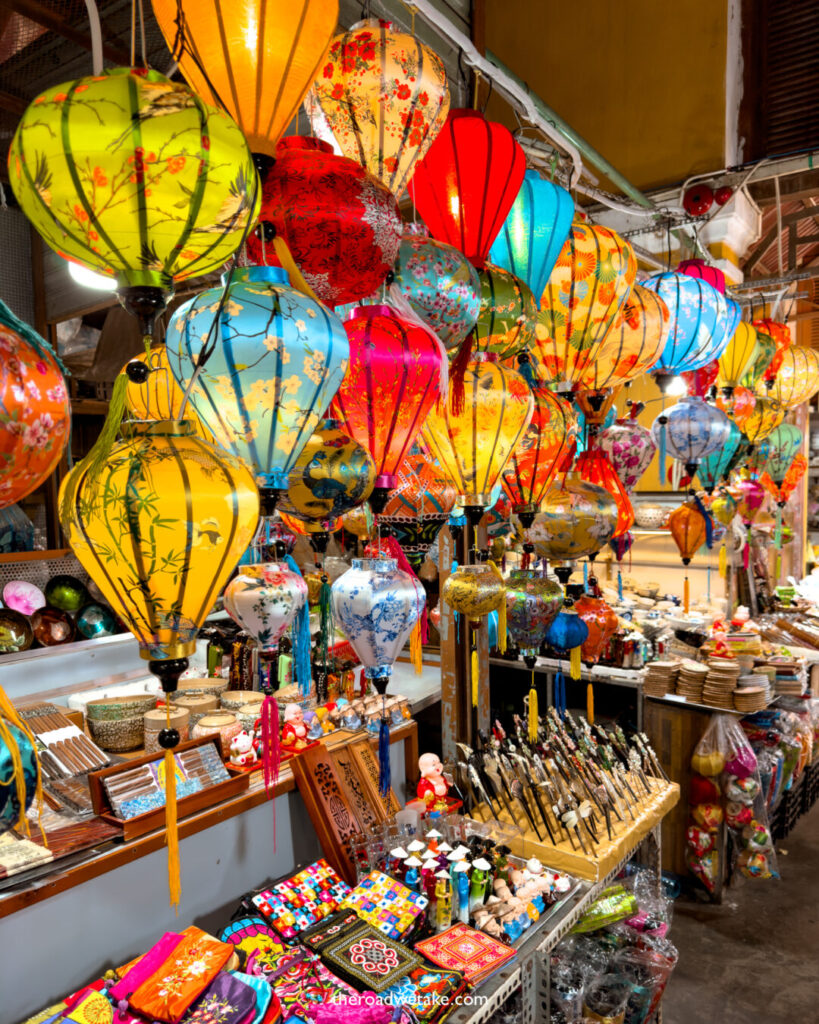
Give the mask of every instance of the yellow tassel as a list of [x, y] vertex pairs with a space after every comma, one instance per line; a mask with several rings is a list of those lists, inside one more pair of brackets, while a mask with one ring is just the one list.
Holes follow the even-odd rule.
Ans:
[[172, 750], [168, 749], [165, 752], [165, 777], [166, 799], [165, 807], [166, 827], [166, 840], [168, 852], [169, 903], [178, 911], [181, 895], [180, 864], [177, 816], [176, 785], [176, 765]]
[[478, 708], [478, 695], [479, 673], [478, 653], [477, 648], [473, 648], [471, 656], [471, 677], [472, 707]]
[[422, 674], [423, 664], [423, 658], [421, 634], [421, 624], [420, 619], [414, 626], [410, 635], [410, 659], [415, 669], [415, 673], [419, 675]]
[[[504, 585], [503, 596], [498, 608], [498, 651], [502, 654], [506, 652], [507, 646], [507, 621], [506, 590]], [[487, 564], [489, 565], [501, 583], [504, 584], [503, 574], [495, 562], [489, 560]]]
[[535, 681], [534, 671], [532, 671], [532, 676], [529, 694], [528, 717], [528, 728], [529, 740], [532, 744], [536, 743], [538, 734], [538, 696]]
[[570, 677], [576, 681], [581, 679], [581, 647], [579, 646], [571, 649], [570, 654]]
[[[18, 744], [7, 723], [13, 725], [23, 733], [29, 741], [34, 752], [37, 775], [35, 797], [38, 808], [38, 820], [41, 820], [43, 803], [42, 774], [36, 742], [30, 730], [19, 716], [16, 710], [2, 688], [0, 686], [0, 739], [8, 748], [12, 763], [12, 775], [6, 780], [0, 778], [0, 788], [14, 784], [20, 812], [18, 820], [12, 827], [20, 828], [30, 837], [30, 826], [25, 812], [26, 800], [26, 789], [22, 758]], [[44, 845], [48, 848], [45, 832], [40, 826], [40, 831]]]
[[727, 552], [725, 543], [723, 543], [720, 548], [719, 555], [719, 574], [721, 578], [725, 579], [727, 574]]
[[320, 301], [306, 281], [294, 260], [284, 239], [277, 234], [273, 241], [275, 253], [289, 277], [291, 286], [316, 301]]
[[587, 687], [587, 719], [590, 725], [594, 725], [594, 699], [593, 686], [591, 682], [588, 682]]
[[684, 579], [684, 591], [683, 598], [684, 612], [687, 616], [689, 612], [690, 600], [690, 589], [688, 576], [686, 575]]

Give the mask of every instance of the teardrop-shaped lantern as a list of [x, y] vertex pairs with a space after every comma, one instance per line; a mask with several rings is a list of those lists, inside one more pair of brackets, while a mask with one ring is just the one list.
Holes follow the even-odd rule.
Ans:
[[414, 35], [404, 32], [387, 20], [368, 17], [333, 39], [328, 56], [305, 101], [314, 134], [321, 138], [334, 138], [344, 155], [358, 161], [400, 198], [422, 159], [444, 126], [451, 101], [443, 63], [435, 52]]
[[[711, 526], [708, 516], [700, 502], [696, 498], [685, 503], [673, 511], [669, 517], [668, 528], [678, 548], [682, 562], [687, 567], [696, 552], [703, 544], [711, 542]], [[684, 579], [683, 607], [685, 614], [689, 614], [690, 598], [689, 578], [686, 572]]]
[[473, 354], [484, 353], [495, 354], [501, 362], [512, 358], [524, 350], [534, 340], [537, 310], [534, 297], [526, 284], [507, 270], [487, 264], [479, 272], [481, 288], [481, 300], [472, 349]]
[[736, 331], [718, 360], [719, 371], [716, 384], [731, 394], [749, 370], [751, 370], [758, 355], [757, 331], [749, 324], [741, 322], [737, 325]]
[[504, 491], [513, 504], [512, 510], [525, 526], [530, 526], [545, 494], [572, 448], [578, 434], [576, 417], [570, 405], [543, 385], [533, 388], [534, 408], [532, 419], [514, 450], [501, 479]]
[[526, 382], [519, 374], [484, 357], [469, 364], [464, 377], [464, 407], [458, 414], [454, 412], [451, 403], [438, 403], [430, 412], [423, 426], [423, 437], [450, 482], [457, 488], [460, 503], [470, 508], [485, 509], [492, 505], [491, 493], [530, 421], [534, 411], [534, 399]]
[[579, 455], [575, 464], [575, 470], [583, 480], [602, 488], [612, 496], [617, 508], [617, 518], [614, 537], [624, 534], [634, 525], [635, 515], [628, 493], [611, 463], [602, 450], [595, 448], [586, 450]]
[[590, 371], [635, 282], [636, 262], [631, 245], [610, 228], [576, 222], [573, 226], [559, 256], [540, 301], [541, 308], [536, 331], [537, 357], [544, 379], [578, 385]]
[[588, 629], [588, 636], [581, 647], [581, 657], [585, 662], [596, 663], [604, 652], [609, 640], [616, 633], [619, 623], [618, 616], [608, 604], [601, 598], [593, 597], [588, 594], [584, 594], [575, 600], [573, 607], [577, 615], [586, 625]]
[[700, 459], [696, 472], [700, 483], [707, 493], [711, 494], [719, 483], [727, 481], [731, 471], [748, 452], [749, 444], [745, 436], [733, 421], [729, 421], [729, 433], [722, 445], [709, 454]]
[[607, 457], [627, 492], [632, 492], [647, 469], [656, 451], [656, 446], [649, 430], [640, 424], [636, 418], [630, 417], [616, 420], [613, 424], [599, 432], [597, 436], [597, 445]]
[[741, 417], [735, 409], [735, 421], [747, 438], [751, 445], [757, 445], [766, 438], [783, 421], [786, 411], [785, 407], [778, 401], [758, 393], [753, 410], [747, 415]]
[[547, 631], [544, 642], [559, 654], [565, 655], [574, 649], [579, 648], [587, 641], [589, 633], [588, 625], [579, 616], [572, 606], [560, 611], [552, 622]]
[[524, 658], [534, 658], [545, 639], [549, 628], [563, 606], [563, 591], [558, 582], [537, 570], [519, 569], [511, 572], [506, 582], [506, 611], [508, 632]]
[[685, 396], [669, 409], [656, 418], [651, 428], [655, 443], [660, 444], [663, 430], [668, 453], [684, 465], [689, 475], [693, 474], [700, 460], [724, 445], [729, 437], [731, 422], [722, 411], [698, 398]]
[[653, 369], [660, 380], [685, 371], [697, 370], [720, 356], [728, 340], [724, 333], [728, 323], [718, 327], [719, 318], [726, 313], [726, 303], [723, 296], [707, 282], [681, 273], [667, 272], [650, 276], [641, 283], [644, 287], [656, 292], [664, 301], [670, 312], [670, 328], [667, 342]]
[[483, 267], [492, 244], [500, 231], [520, 188], [525, 170], [525, 157], [522, 149], [510, 131], [504, 125], [486, 120], [480, 112], [470, 109], [452, 109], [443, 128], [424, 158], [416, 167], [408, 188], [418, 210], [433, 236], [458, 248], [478, 268]]
[[782, 423], [772, 431], [768, 438], [770, 452], [764, 470], [776, 484], [781, 484], [803, 442], [803, 434], [795, 425], [788, 423]]
[[757, 386], [757, 394], [765, 395], [778, 402], [787, 410], [794, 408], [811, 398], [819, 389], [819, 352], [806, 346], [792, 346], [784, 352], [781, 364], [771, 388], [767, 388], [766, 382], [760, 382]]
[[243, 566], [239, 574], [230, 581], [224, 592], [224, 607], [233, 619], [254, 638], [261, 652], [272, 653], [278, 650], [279, 641], [291, 626], [298, 611], [304, 606], [307, 599], [307, 585], [300, 573], [294, 572], [284, 563], [261, 563]]
[[251, 465], [262, 489], [287, 490], [288, 475], [342, 381], [347, 367], [350, 346], [340, 321], [321, 304], [290, 287], [287, 273], [280, 267], [248, 267], [235, 269], [224, 299], [221, 288], [207, 290], [179, 308], [171, 318], [166, 337], [169, 365], [180, 386], [186, 388], [192, 379], [202, 349], [214, 347], [191, 392], [190, 402], [218, 443]]
[[536, 170], [527, 169], [520, 189], [501, 229], [490, 250], [489, 257], [491, 263], [510, 272], [525, 283], [539, 302], [558, 256], [568, 236], [574, 213], [574, 202], [566, 190], [542, 177]]
[[773, 340], [775, 347], [775, 352], [763, 375], [764, 380], [772, 385], [781, 366], [785, 352], [792, 346], [792, 339], [789, 325], [768, 318], [754, 320], [753, 325], [759, 333], [763, 333]]
[[436, 339], [416, 322], [404, 319], [389, 305], [358, 306], [352, 310], [344, 324], [350, 347], [350, 360], [346, 375], [332, 403], [331, 413], [343, 426], [372, 456], [376, 469], [374, 511], [381, 511], [388, 492], [395, 486], [399, 467], [441, 394], [441, 378], [444, 356]]
[[456, 489], [445, 477], [432, 458], [415, 449], [405, 459], [397, 474], [397, 481], [379, 518], [381, 528], [391, 528], [414, 571], [418, 572], [430, 547], [442, 526], [446, 523], [457, 499]]
[[603, 488], [585, 481], [575, 472], [567, 473], [562, 483], [554, 483], [547, 492], [541, 504], [541, 512], [536, 516], [532, 527], [525, 532], [526, 540], [533, 544], [538, 557], [551, 560], [574, 559], [594, 555], [613, 538], [617, 524], [617, 506], [611, 494]]
[[442, 599], [458, 613], [466, 616], [474, 622], [478, 622], [484, 615], [496, 610], [505, 599], [506, 590], [503, 579], [486, 563], [471, 565], [460, 565], [447, 577], [441, 592]]

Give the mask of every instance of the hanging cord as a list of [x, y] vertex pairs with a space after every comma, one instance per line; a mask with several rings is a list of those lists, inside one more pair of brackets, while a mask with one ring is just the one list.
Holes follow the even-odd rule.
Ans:
[[139, 10], [139, 18], [140, 38], [142, 61], [143, 67], [147, 67], [146, 39], [145, 26], [145, 21], [143, 0], [138, 0]]

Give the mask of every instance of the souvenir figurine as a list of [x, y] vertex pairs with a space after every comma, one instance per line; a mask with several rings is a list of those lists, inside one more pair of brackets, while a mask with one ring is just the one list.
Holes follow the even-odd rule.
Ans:
[[454, 866], [455, 878], [455, 887], [457, 888], [458, 900], [458, 915], [461, 922], [467, 924], [469, 923], [470, 910], [470, 894], [469, 863], [463, 859]]
[[480, 906], [484, 903], [489, 883], [489, 874], [491, 870], [491, 864], [483, 858], [479, 858], [473, 862], [469, 896], [469, 910], [473, 911], [476, 907]]
[[230, 763], [238, 767], [247, 767], [255, 764], [257, 760], [257, 755], [254, 745], [254, 733], [243, 730], [231, 739], [229, 750], [230, 754]]
[[420, 892], [420, 876], [419, 869], [422, 864], [421, 860], [415, 855], [411, 855], [404, 860], [404, 867], [405, 871], [404, 880], [404, 884], [413, 891]]
[[452, 909], [452, 901], [451, 897], [452, 887], [449, 872], [443, 869], [435, 874], [436, 884], [435, 888], [436, 906], [436, 931], [440, 933], [448, 929], [451, 925]]
[[437, 755], [433, 753], [424, 753], [419, 757], [418, 766], [421, 778], [417, 786], [417, 797], [424, 802], [427, 810], [443, 811], [447, 809], [448, 786], [443, 776], [443, 766]]
[[308, 730], [305, 724], [302, 708], [297, 703], [291, 703], [285, 706], [284, 717], [284, 725], [282, 731], [282, 746], [289, 751], [303, 750], [308, 744]]

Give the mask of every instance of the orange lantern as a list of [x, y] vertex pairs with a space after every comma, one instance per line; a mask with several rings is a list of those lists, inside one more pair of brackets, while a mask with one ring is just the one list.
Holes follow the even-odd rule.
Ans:
[[770, 389], [781, 367], [783, 359], [785, 353], [792, 344], [792, 339], [790, 329], [787, 324], [765, 318], [758, 320], [754, 320], [753, 325], [756, 329], [772, 338], [775, 344], [775, 353], [764, 373], [763, 378]]
[[614, 467], [606, 455], [600, 449], [587, 449], [578, 456], [575, 469], [582, 479], [605, 489], [612, 497], [617, 507], [617, 521], [613, 538], [623, 535], [634, 525], [635, 515], [630, 498]]
[[775, 401], [780, 403], [787, 409], [792, 409], [811, 398], [819, 388], [819, 353], [813, 349], [806, 346], [792, 346], [784, 352], [781, 364], [773, 384], [769, 389], [766, 381], [761, 381], [756, 388], [757, 394], [767, 395]]
[[[706, 542], [710, 547], [712, 532], [711, 521], [699, 500], [695, 496], [692, 500], [680, 506], [671, 513], [668, 520], [668, 528], [678, 548], [683, 564], [687, 567], [698, 549]], [[690, 602], [689, 581], [687, 572], [684, 579], [684, 612], [688, 615]]]
[[575, 601], [573, 606], [575, 611], [588, 628], [588, 637], [581, 647], [581, 656], [584, 661], [596, 663], [602, 654], [609, 640], [615, 633], [619, 624], [618, 616], [610, 606], [602, 599], [585, 594]]
[[807, 458], [801, 453], [796, 453], [781, 483], [777, 483], [767, 471], [762, 473], [759, 481], [762, 485], [774, 498], [780, 506], [785, 504], [805, 474], [807, 467]]
[[737, 422], [744, 421], [753, 413], [756, 403], [756, 397], [750, 389], [741, 385], [734, 388], [732, 396], [728, 399], [720, 392], [716, 398], [716, 406]]
[[786, 411], [781, 403], [763, 395], [757, 392], [755, 403], [752, 411], [740, 417], [735, 407], [734, 414], [734, 420], [752, 446], [768, 437], [774, 429], [782, 423]]

